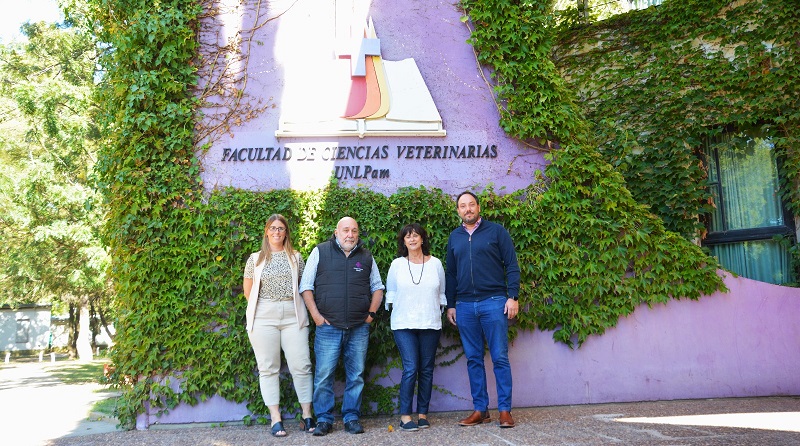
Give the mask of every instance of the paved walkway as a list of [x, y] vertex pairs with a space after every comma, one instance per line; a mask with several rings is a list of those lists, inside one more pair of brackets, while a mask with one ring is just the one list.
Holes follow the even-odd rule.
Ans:
[[240, 425], [212, 426], [185, 425], [168, 427], [157, 425], [146, 431], [118, 431], [110, 420], [92, 421], [86, 418], [93, 401], [106, 396], [96, 392], [98, 385], [64, 385], [55, 380], [37, 364], [23, 364], [14, 366], [0, 366], [0, 445], [127, 445], [131, 446], [198, 445], [233, 446], [256, 445], [408, 445], [432, 446], [441, 445], [473, 446], [484, 445], [662, 445], [666, 446], [767, 445], [800, 445], [800, 397], [775, 397], [693, 400], [528, 408], [513, 410], [517, 428], [501, 430], [494, 422], [474, 427], [460, 427], [455, 424], [466, 412], [431, 413], [430, 417], [433, 427], [424, 431], [404, 432], [396, 430], [398, 417], [372, 417], [362, 420], [367, 432], [360, 435], [351, 435], [344, 432], [340, 421], [335, 424], [334, 432], [325, 437], [314, 437], [300, 432], [297, 422], [285, 422], [289, 435], [285, 438], [272, 438], [266, 426], [245, 427]]
[[12, 363], [7, 364], [0, 363], [0, 444], [11, 446], [43, 445], [52, 439], [80, 435], [116, 431], [116, 420], [104, 418], [90, 412], [94, 403], [113, 394], [105, 391], [107, 386], [95, 384], [66, 385], [45, 370], [50, 362]]

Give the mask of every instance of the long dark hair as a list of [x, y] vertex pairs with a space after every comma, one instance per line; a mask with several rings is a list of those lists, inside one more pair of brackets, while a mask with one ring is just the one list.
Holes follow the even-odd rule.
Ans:
[[404, 242], [405, 236], [411, 233], [417, 233], [422, 239], [422, 244], [421, 249], [424, 255], [430, 255], [430, 245], [427, 233], [419, 223], [412, 223], [404, 226], [398, 233], [398, 257], [405, 257], [409, 254]]

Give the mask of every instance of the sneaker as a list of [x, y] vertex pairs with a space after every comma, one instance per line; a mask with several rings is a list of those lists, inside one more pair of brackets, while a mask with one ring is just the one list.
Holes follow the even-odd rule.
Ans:
[[332, 432], [332, 427], [331, 423], [326, 422], [322, 421], [323, 422], [318, 422], [316, 427], [313, 432], [312, 436], [324, 436], [331, 432]]
[[402, 419], [399, 426], [400, 427], [402, 431], [410, 432], [414, 431], [418, 431], [419, 429], [418, 425], [412, 420], [403, 424]]
[[351, 434], [359, 434], [364, 433], [364, 429], [357, 418], [356, 420], [352, 420], [344, 423], [345, 431]]
[[417, 424], [420, 430], [421, 429], [425, 429], [430, 427], [431, 425], [429, 421], [425, 418], [419, 418]]

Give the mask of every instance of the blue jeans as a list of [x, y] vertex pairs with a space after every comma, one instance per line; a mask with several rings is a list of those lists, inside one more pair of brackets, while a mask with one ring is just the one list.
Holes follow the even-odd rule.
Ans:
[[334, 420], [333, 411], [335, 403], [335, 397], [333, 389], [334, 381], [334, 373], [340, 356], [343, 356], [346, 380], [343, 398], [342, 411], [343, 421], [347, 422], [360, 419], [366, 355], [369, 337], [369, 324], [363, 323], [348, 329], [342, 329], [329, 325], [321, 325], [316, 327], [315, 341], [314, 346], [316, 362], [316, 366], [314, 382], [313, 405], [318, 421], [332, 423]]
[[492, 360], [498, 398], [498, 411], [510, 411], [512, 404], [512, 379], [511, 370], [508, 354], [508, 317], [503, 313], [507, 296], [496, 296], [475, 302], [456, 301], [456, 321], [466, 358], [471, 392], [473, 400], [474, 410], [487, 411], [489, 402], [484, 361], [484, 337], [489, 348], [490, 355]]
[[410, 415], [412, 411], [412, 402], [415, 388], [418, 382], [417, 401], [417, 413], [427, 415], [432, 391], [433, 373], [435, 365], [435, 357], [441, 331], [430, 329], [402, 329], [392, 331], [400, 353], [403, 369], [399, 395], [399, 409], [401, 415]]

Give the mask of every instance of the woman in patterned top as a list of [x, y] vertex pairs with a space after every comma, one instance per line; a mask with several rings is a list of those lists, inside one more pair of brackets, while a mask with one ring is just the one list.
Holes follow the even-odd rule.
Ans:
[[282, 215], [274, 214], [269, 217], [265, 226], [261, 250], [250, 255], [245, 268], [243, 286], [245, 296], [247, 300], [247, 332], [256, 357], [259, 374], [260, 390], [265, 404], [269, 409], [273, 436], [282, 437], [287, 435], [282, 423], [280, 407], [279, 371], [282, 349], [286, 358], [303, 414], [304, 427], [305, 431], [312, 431], [316, 424], [311, 414], [313, 382], [308, 339], [309, 325], [307, 311], [303, 300], [298, 293], [299, 280], [304, 268], [304, 260], [292, 246], [288, 222]]

